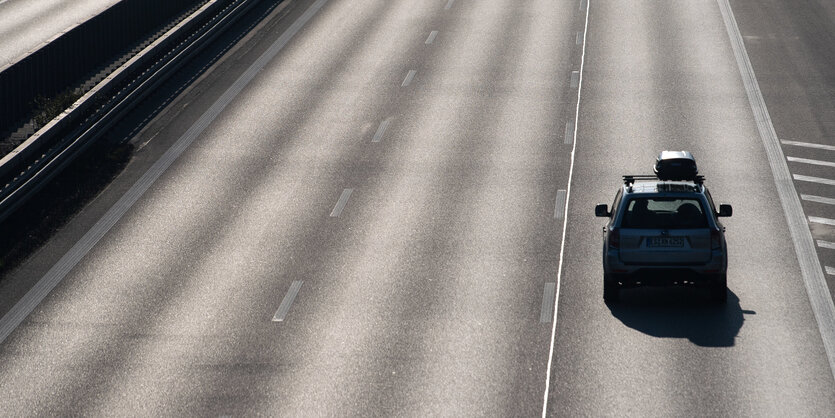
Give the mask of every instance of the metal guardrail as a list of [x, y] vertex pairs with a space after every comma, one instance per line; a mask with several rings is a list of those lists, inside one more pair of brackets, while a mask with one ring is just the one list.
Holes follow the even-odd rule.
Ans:
[[68, 109], [0, 160], [0, 223], [4, 220], [85, 150], [102, 134], [134, 107], [155, 88], [166, 80], [256, 4], [259, 0], [212, 0], [181, 22], [111, 74]]

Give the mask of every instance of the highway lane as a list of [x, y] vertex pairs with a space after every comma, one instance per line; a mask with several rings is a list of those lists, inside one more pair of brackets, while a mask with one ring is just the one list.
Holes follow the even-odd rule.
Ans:
[[10, 65], [30, 52], [36, 50], [43, 44], [58, 35], [80, 24], [118, 2], [118, 0], [51, 0], [47, 1], [39, 0], [1, 0], [0, 5], [0, 50], [0, 68]]
[[[835, 21], [835, 4], [823, 1], [804, 1], [790, 4], [778, 1], [754, 2], [740, 1], [733, 4], [752, 64], [756, 69], [764, 97], [770, 109], [778, 137], [784, 141], [792, 141], [783, 145], [783, 152], [789, 159], [789, 166], [793, 174], [832, 180], [835, 176], [831, 162], [835, 160], [835, 82], [835, 33], [832, 29]], [[802, 180], [794, 182], [803, 199], [805, 215], [825, 219], [835, 219], [835, 207], [826, 199], [835, 197], [835, 188], [830, 184]], [[835, 228], [831, 225], [811, 222], [810, 227], [818, 246], [818, 254], [823, 268], [835, 266], [835, 251], [827, 244], [835, 241]], [[827, 274], [829, 290], [835, 289], [835, 276]]]
[[[576, 2], [454, 1], [330, 0], [196, 139], [0, 347], [0, 411], [10, 415], [100, 415], [117, 413], [211, 415], [321, 415], [462, 414], [533, 415], [541, 412], [551, 331], [547, 288], [555, 282], [562, 224], [555, 207], [559, 190], [566, 189], [571, 145], [565, 143], [565, 124], [574, 114], [577, 90], [571, 86], [571, 72], [578, 68], [583, 13]], [[149, 130], [135, 141], [140, 149], [125, 173], [48, 245], [0, 285], [11, 291], [43, 275], [222, 94], [306, 9], [323, 1], [288, 1], [289, 12], [251, 52], [234, 55], [226, 73], [205, 79], [204, 89], [170, 106], [179, 116]], [[277, 312], [292, 288], [289, 309]], [[13, 301], [5, 296], [1, 312], [8, 313]]]
[[[803, 282], [784, 213], [774, 187], [774, 182], [717, 1], [662, 2], [646, 0], [592, 2], [575, 168], [569, 208], [569, 222], [557, 324], [549, 406], [551, 415], [708, 416], [824, 416], [835, 412], [835, 383]], [[624, 292], [624, 304], [609, 306], [602, 303], [602, 272], [599, 261], [603, 221], [593, 218], [593, 205], [611, 201], [622, 174], [648, 172], [655, 152], [662, 149], [687, 149], [694, 153], [715, 199], [733, 204], [736, 214], [725, 223], [730, 250], [728, 306], [706, 306], [704, 293], [682, 289], [641, 289]], [[764, 78], [767, 92], [784, 88], [786, 73]], [[747, 2], [747, 10], [759, 9], [757, 17], [767, 12], [753, 2]], [[768, 17], [775, 22], [785, 18], [779, 12]], [[771, 109], [777, 116], [787, 107], [778, 105]], [[769, 20], [751, 19], [767, 27]], [[743, 20], [753, 17], [744, 11]]]

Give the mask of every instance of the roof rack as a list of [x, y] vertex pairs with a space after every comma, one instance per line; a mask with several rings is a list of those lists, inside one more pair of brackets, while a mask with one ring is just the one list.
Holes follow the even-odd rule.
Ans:
[[632, 192], [632, 186], [636, 180], [655, 180], [661, 182], [680, 181], [687, 182], [691, 182], [691, 181], [697, 185], [703, 185], [705, 178], [703, 175], [697, 175], [691, 180], [663, 180], [659, 178], [655, 175], [640, 175], [626, 175], [622, 176], [624, 183], [627, 187], [627, 191]]

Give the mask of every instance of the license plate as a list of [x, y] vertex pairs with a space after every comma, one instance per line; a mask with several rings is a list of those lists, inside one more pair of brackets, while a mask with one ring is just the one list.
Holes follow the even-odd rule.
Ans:
[[647, 239], [647, 247], [661, 248], [676, 247], [684, 247], [684, 237], [651, 237]]

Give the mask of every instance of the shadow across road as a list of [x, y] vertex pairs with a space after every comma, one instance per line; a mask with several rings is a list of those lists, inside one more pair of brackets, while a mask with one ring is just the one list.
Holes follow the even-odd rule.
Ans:
[[735, 339], [744, 323], [744, 314], [752, 315], [756, 312], [743, 310], [738, 297], [729, 289], [727, 303], [723, 305], [713, 304], [701, 289], [676, 288], [639, 288], [622, 291], [621, 302], [614, 304], [607, 304], [613, 315], [627, 326], [651, 336], [661, 338], [686, 338], [698, 346], [709, 347], [730, 347], [734, 345]]

